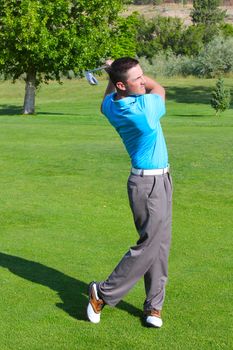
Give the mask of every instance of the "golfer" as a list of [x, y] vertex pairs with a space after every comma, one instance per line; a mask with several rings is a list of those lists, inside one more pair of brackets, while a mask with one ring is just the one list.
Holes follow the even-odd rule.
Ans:
[[106, 70], [110, 77], [101, 108], [102, 112], [119, 134], [130, 157], [132, 166], [128, 181], [128, 196], [139, 238], [136, 244], [131, 247], [107, 279], [103, 281], [90, 283], [89, 290], [89, 303], [87, 309], [87, 318], [94, 323], [99, 323], [102, 309], [106, 305], [115, 306], [129, 291], [143, 275], [146, 294], [143, 308], [146, 325], [159, 328], [163, 325], [161, 314], [165, 296], [165, 286], [168, 274], [168, 259], [171, 236], [172, 182], [169, 169], [167, 149], [159, 119], [165, 114], [165, 89], [155, 81], [144, 75], [138, 61], [132, 58], [126, 57], [107, 62], [109, 66]]

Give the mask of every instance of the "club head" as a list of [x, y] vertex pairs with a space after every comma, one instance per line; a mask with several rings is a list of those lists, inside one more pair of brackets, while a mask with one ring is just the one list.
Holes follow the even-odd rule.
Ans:
[[85, 74], [85, 76], [87, 80], [89, 83], [89, 84], [93, 85], [97, 85], [98, 83], [98, 81], [90, 71], [86, 71]]

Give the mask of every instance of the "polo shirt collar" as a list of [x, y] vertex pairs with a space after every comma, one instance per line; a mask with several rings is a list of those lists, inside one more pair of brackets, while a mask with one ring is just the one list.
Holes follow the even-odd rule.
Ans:
[[135, 102], [137, 95], [131, 95], [127, 97], [117, 100], [115, 100], [116, 93], [113, 93], [112, 97], [112, 101], [119, 106], [123, 107]]

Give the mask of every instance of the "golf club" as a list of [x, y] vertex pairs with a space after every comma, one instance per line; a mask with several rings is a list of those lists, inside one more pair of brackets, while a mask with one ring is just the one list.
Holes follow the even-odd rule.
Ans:
[[93, 85], [97, 85], [98, 83], [98, 81], [93, 74], [93, 72], [97, 71], [102, 70], [108, 67], [106, 64], [105, 66], [103, 66], [90, 70], [85, 71], [84, 73], [86, 78], [89, 83], [89, 84]]

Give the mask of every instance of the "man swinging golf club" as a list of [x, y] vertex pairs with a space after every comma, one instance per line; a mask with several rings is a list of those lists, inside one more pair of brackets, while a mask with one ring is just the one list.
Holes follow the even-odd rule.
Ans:
[[161, 312], [165, 296], [165, 288], [168, 272], [168, 259], [171, 236], [172, 182], [169, 169], [167, 149], [159, 119], [165, 114], [165, 89], [155, 81], [144, 75], [138, 61], [132, 58], [126, 57], [112, 61], [105, 62], [110, 66], [106, 70], [110, 77], [101, 108], [102, 112], [119, 134], [131, 159], [132, 166], [128, 181], [128, 193], [130, 206], [133, 214], [135, 225], [139, 235], [139, 239], [135, 245], [131, 246], [120, 262], [106, 280], [99, 282], [92, 282], [89, 287], [89, 303], [87, 309], [87, 316], [90, 321], [97, 324], [100, 320], [100, 315], [104, 305], [115, 306], [129, 291], [140, 278], [144, 276], [145, 292], [146, 296], [143, 307], [145, 321], [148, 326], [160, 328], [162, 324]]

